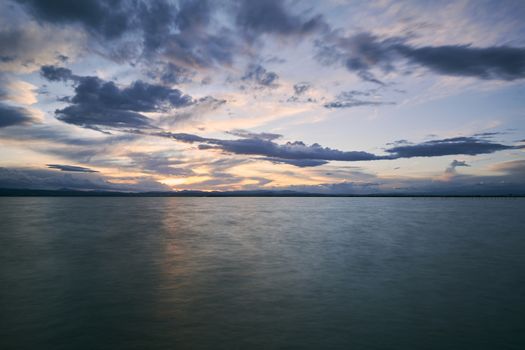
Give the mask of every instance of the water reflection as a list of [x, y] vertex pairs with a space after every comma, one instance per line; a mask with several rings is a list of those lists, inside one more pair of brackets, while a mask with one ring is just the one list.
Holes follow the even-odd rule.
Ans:
[[397, 349], [416, 348], [437, 349], [446, 348], [520, 348], [525, 342], [518, 326], [525, 323], [523, 248], [525, 221], [521, 214], [525, 201], [502, 199], [300, 198], [0, 198], [0, 259], [2, 329], [1, 333], [2, 349], [23, 349], [46, 348], [60, 349], [283, 348]]

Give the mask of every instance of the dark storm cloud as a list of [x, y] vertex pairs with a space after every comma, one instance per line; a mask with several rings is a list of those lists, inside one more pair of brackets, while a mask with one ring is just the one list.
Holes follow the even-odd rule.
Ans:
[[262, 34], [275, 34], [284, 36], [293, 35], [301, 35], [311, 33], [317, 30], [324, 28], [326, 24], [320, 15], [307, 18], [294, 14], [288, 9], [286, 1], [276, 0], [255, 1], [247, 0], [240, 0], [236, 19], [236, 23], [248, 34], [255, 37]]
[[484, 139], [473, 137], [457, 137], [438, 140], [433, 140], [417, 144], [402, 144], [385, 150], [392, 155], [393, 159], [401, 158], [424, 157], [431, 157], [451, 155], [473, 155], [493, 153], [497, 151], [524, 148], [521, 146], [512, 146], [491, 142]]
[[16, 0], [27, 8], [29, 12], [39, 21], [44, 21], [56, 24], [80, 24], [90, 32], [110, 39], [122, 35], [126, 30], [130, 28], [130, 21], [134, 3], [130, 1], [114, 0], [81, 0], [77, 1], [61, 0], [42, 1], [38, 0]]
[[98, 171], [85, 167], [68, 165], [60, 164], [47, 164], [46, 166], [51, 169], [54, 169], [67, 172], [78, 172], [91, 173], [98, 172]]
[[95, 129], [106, 126], [116, 128], [126, 127], [139, 128], [152, 127], [151, 120], [138, 112], [161, 112], [176, 108], [188, 106], [194, 102], [190, 96], [183, 94], [180, 90], [147, 83], [139, 80], [126, 87], [121, 88], [111, 81], [107, 82], [93, 76], [76, 76], [68, 69], [51, 66], [43, 66], [40, 73], [46, 78], [52, 81], [63, 80], [73, 80], [75, 84], [75, 95], [66, 99], [71, 105], [55, 111], [58, 119], [67, 123]]
[[250, 64], [247, 69], [244, 76], [241, 79], [245, 81], [251, 81], [259, 85], [267, 87], [277, 87], [277, 81], [279, 77], [276, 73], [267, 71], [265, 68], [260, 65], [256, 64]]
[[316, 40], [318, 51], [317, 57], [321, 62], [333, 64], [340, 61], [348, 70], [355, 72], [361, 79], [383, 85], [385, 84], [376, 78], [370, 70], [378, 69], [384, 72], [395, 71], [397, 61], [405, 61], [414, 65], [424, 67], [438, 74], [486, 79], [513, 80], [525, 77], [525, 48], [504, 46], [497, 46], [482, 48], [463, 45], [427, 46], [418, 47], [407, 44], [405, 38], [392, 38], [382, 39], [369, 33], [362, 33], [349, 37], [342, 37], [332, 33], [323, 40]]
[[10, 106], [0, 102], [0, 128], [18, 125], [29, 124], [35, 121], [31, 114], [26, 108]]

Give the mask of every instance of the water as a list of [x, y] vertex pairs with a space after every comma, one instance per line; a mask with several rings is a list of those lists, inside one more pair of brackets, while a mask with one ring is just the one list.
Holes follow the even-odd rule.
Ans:
[[0, 349], [489, 349], [525, 349], [525, 199], [411, 198], [0, 198]]

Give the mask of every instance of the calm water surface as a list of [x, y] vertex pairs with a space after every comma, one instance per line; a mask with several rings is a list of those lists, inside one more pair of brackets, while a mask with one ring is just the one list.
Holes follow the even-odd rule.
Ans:
[[0, 349], [478, 349], [525, 349], [525, 199], [413, 198], [0, 198]]

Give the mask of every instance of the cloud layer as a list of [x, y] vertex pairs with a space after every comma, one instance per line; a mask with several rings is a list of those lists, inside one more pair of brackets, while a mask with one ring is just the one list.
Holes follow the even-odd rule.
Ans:
[[431, 189], [462, 184], [474, 189], [475, 182], [509, 181], [517, 187], [523, 154], [522, 91], [525, 76], [524, 5], [516, 0], [499, 7], [491, 3], [446, 1], [438, 6], [429, 3], [363, 2], [271, 0], [115, 0], [56, 1], [8, 0], [0, 3], [0, 166], [4, 166], [4, 186], [40, 184], [45, 187], [128, 189], [162, 188], [211, 190], [308, 187], [331, 191], [384, 191], [388, 188]]

